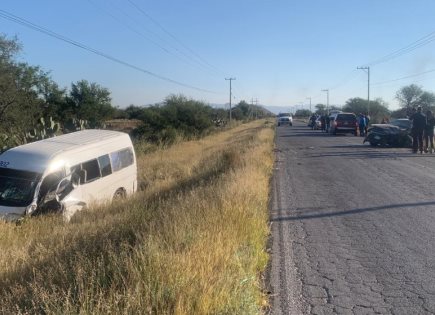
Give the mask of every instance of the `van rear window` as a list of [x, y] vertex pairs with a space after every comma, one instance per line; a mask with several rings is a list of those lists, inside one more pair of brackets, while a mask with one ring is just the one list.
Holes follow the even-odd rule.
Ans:
[[127, 148], [119, 151], [114, 152], [110, 154], [111, 161], [112, 163], [112, 171], [115, 172], [131, 165], [134, 163], [134, 156], [131, 148]]
[[354, 120], [356, 120], [356, 116], [352, 114], [340, 114], [338, 115], [337, 116], [337, 120], [356, 121]]

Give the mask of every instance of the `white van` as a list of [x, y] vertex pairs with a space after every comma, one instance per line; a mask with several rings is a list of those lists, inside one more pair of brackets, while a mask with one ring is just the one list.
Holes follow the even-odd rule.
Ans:
[[132, 143], [128, 134], [120, 132], [104, 130], [85, 130], [35, 142], [10, 149], [0, 155], [0, 218], [11, 220], [17, 219], [25, 215], [32, 215], [47, 212], [61, 211], [68, 220], [78, 210], [82, 209], [91, 203], [109, 201], [115, 198], [125, 197], [134, 193], [137, 189], [137, 174], [136, 159]]

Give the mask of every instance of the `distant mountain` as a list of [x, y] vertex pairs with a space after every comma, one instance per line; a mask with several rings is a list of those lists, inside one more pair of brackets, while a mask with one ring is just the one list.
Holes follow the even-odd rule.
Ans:
[[262, 106], [266, 109], [271, 112], [275, 114], [279, 114], [281, 111], [281, 113], [286, 112], [292, 112], [291, 107], [292, 106]]

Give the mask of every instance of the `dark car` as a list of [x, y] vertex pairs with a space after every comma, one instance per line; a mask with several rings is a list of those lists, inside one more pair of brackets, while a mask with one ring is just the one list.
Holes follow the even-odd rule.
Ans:
[[331, 116], [330, 117], [330, 130], [329, 130], [331, 134], [335, 135], [338, 133], [348, 133], [352, 134], [357, 135], [357, 118], [355, 114], [353, 113], [337, 113]]
[[412, 124], [408, 119], [399, 119], [387, 124], [374, 124], [368, 129], [368, 133], [363, 143], [369, 142], [371, 146], [380, 146], [403, 147], [411, 147], [412, 143], [412, 139], [410, 135], [410, 132]]
[[399, 118], [401, 119], [396, 119], [390, 122], [390, 124], [398, 127], [401, 129], [405, 130], [410, 131], [412, 127], [412, 121], [406, 118]]

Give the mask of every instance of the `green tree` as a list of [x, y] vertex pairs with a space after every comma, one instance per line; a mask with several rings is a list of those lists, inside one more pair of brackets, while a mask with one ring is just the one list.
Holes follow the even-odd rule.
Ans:
[[182, 132], [187, 137], [192, 137], [201, 136], [213, 125], [212, 120], [212, 108], [205, 103], [191, 99], [187, 99], [184, 95], [171, 95], [165, 99], [164, 103], [163, 112], [167, 117], [172, 126]]
[[407, 109], [418, 106], [420, 101], [420, 98], [424, 91], [423, 91], [421, 87], [414, 84], [410, 84], [412, 85], [402, 87], [396, 94], [396, 98], [399, 102], [399, 105], [403, 108], [407, 108]]
[[298, 109], [295, 113], [294, 117], [309, 117], [311, 114], [310, 110], [306, 109]]
[[410, 84], [412, 85], [405, 86], [398, 90], [396, 94], [396, 98], [399, 102], [401, 109], [394, 112], [394, 115], [400, 117], [405, 117], [410, 115], [412, 109], [418, 106], [422, 107], [423, 111], [430, 110], [434, 110], [435, 106], [435, 94], [431, 92], [425, 91], [421, 87], [414, 84]]
[[434, 109], [435, 101], [435, 94], [431, 92], [425, 91], [420, 95], [419, 105], [423, 107], [421, 108], [426, 111], [427, 110], [432, 110]]
[[[239, 109], [241, 113], [241, 119], [246, 119], [251, 116], [252, 116], [252, 110], [251, 105], [249, 105], [246, 101], [242, 100], [232, 109], [234, 110]], [[236, 117], [235, 119], [237, 119]]]
[[65, 110], [67, 110], [66, 88], [61, 89], [56, 83], [50, 80], [45, 80], [42, 85], [42, 96], [44, 101], [43, 110], [43, 116], [47, 119], [51, 118], [57, 121], [62, 122], [63, 118], [65, 115]]
[[315, 107], [315, 113], [319, 115], [322, 115], [326, 113], [326, 105], [322, 104], [316, 104]]
[[13, 143], [8, 143], [15, 145], [21, 144], [26, 142], [26, 132], [30, 130], [37, 125], [38, 121], [43, 115], [47, 104], [44, 95], [45, 87], [52, 82], [47, 73], [35, 66], [31, 66], [26, 63], [15, 61], [16, 56], [20, 50], [21, 46], [16, 39], [8, 39], [4, 35], [0, 35], [0, 133], [6, 134]]
[[129, 110], [134, 110], [136, 116], [144, 123], [135, 132], [136, 135], [149, 141], [170, 144], [179, 136], [189, 139], [199, 137], [205, 135], [215, 124], [214, 120], [217, 118], [216, 111], [205, 103], [191, 99], [189, 99], [182, 95], [169, 95], [163, 103], [164, 104], [145, 107], [140, 110], [138, 108], [130, 107]]
[[64, 110], [64, 119], [74, 117], [83, 120], [87, 120], [92, 125], [96, 126], [100, 125], [106, 120], [112, 117], [116, 109], [111, 104], [111, 99], [109, 90], [100, 86], [96, 83], [90, 83], [84, 79], [76, 83], [72, 83], [70, 92], [67, 98], [67, 106]]
[[131, 104], [124, 110], [127, 115], [127, 118], [130, 119], [140, 119], [140, 117], [144, 110], [144, 108], [140, 106], [136, 106], [132, 104]]
[[247, 116], [245, 116], [243, 111], [241, 107], [235, 106], [237, 107], [232, 108], [232, 119], [235, 120], [243, 120], [247, 118]]
[[377, 123], [381, 122], [384, 117], [389, 117], [390, 113], [387, 105], [383, 100], [379, 98], [374, 100], [371, 100], [368, 107], [368, 100], [364, 99], [358, 97], [356, 98], [352, 98], [346, 101], [346, 104], [344, 105], [342, 110], [346, 112], [352, 112], [356, 114], [362, 113], [366, 114], [369, 108], [370, 122], [373, 123]]

